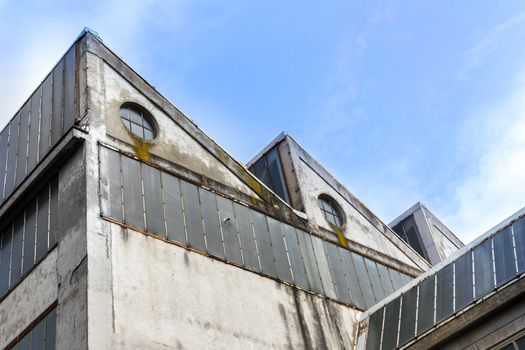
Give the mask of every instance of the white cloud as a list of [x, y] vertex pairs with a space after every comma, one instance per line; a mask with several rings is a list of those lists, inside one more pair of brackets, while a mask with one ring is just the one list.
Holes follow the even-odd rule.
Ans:
[[452, 213], [450, 209], [441, 210], [449, 213], [442, 219], [466, 242], [472, 240], [520, 209], [525, 206], [525, 78], [525, 74], [517, 85], [514, 93], [508, 99], [492, 110], [485, 113], [487, 117], [481, 127], [469, 131], [468, 140], [473, 157], [477, 157], [477, 162], [469, 175], [460, 183], [452, 197], [451, 203], [443, 204], [456, 209]]

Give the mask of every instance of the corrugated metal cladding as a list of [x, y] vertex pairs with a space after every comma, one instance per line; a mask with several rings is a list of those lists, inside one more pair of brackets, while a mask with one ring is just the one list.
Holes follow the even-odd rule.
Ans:
[[106, 217], [207, 253], [219, 259], [326, 296], [361, 309], [366, 309], [410, 281], [410, 277], [343, 248], [276, 220], [252, 209], [187, 182], [151, 166], [102, 146], [99, 153], [101, 166], [100, 189], [102, 214]]
[[55, 176], [47, 185], [43, 187], [15, 217], [12, 221], [0, 226], [0, 299], [16, 286], [31, 270], [35, 265], [42, 260], [55, 245], [57, 241], [58, 225], [58, 177]]
[[24, 349], [41, 350], [54, 350], [56, 347], [56, 308], [54, 308], [42, 318], [39, 322], [29, 329], [26, 333], [21, 335], [16, 338], [15, 342], [6, 347], [6, 350], [13, 350], [17, 349], [20, 350]]
[[377, 311], [370, 316], [367, 340], [367, 349], [374, 350], [390, 350], [402, 346], [464, 308], [525, 272], [525, 215], [466, 252], [455, 260]]
[[0, 133], [0, 204], [4, 202], [31, 172], [50, 150], [75, 123], [76, 111], [76, 44], [65, 55], [4, 129]]

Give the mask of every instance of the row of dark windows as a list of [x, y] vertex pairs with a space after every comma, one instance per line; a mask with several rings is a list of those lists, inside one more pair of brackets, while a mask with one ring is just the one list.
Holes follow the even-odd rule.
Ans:
[[12, 342], [5, 350], [54, 350], [56, 347], [56, 308], [53, 308], [37, 323]]
[[368, 332], [367, 349], [375, 349], [389, 350], [405, 344], [469, 305], [521, 274], [525, 272], [525, 216], [521, 219], [506, 227], [493, 236], [462, 255], [453, 262], [447, 265], [370, 316]]
[[51, 182], [38, 192], [34, 198], [16, 215], [14, 219], [0, 229], [0, 299], [9, 291], [14, 288], [33, 267], [37, 263], [41, 260], [56, 243], [58, 226], [58, 180], [56, 176]]
[[74, 123], [75, 110], [75, 48], [73, 46], [10, 122], [0, 133], [0, 204], [8, 198], [14, 190], [36, 166]]
[[420, 233], [415, 222], [414, 216], [411, 215], [405, 219], [392, 228], [394, 232], [411, 246], [420, 256], [429, 261], [428, 255], [423, 243]]
[[240, 204], [178, 178], [151, 166], [107, 148], [100, 147], [101, 171], [100, 187], [102, 214], [117, 221], [207, 253], [215, 257], [300, 287], [364, 309], [371, 306], [409, 281], [409, 277], [397, 271], [274, 219]]
[[289, 196], [280, 158], [277, 147], [274, 147], [251, 166], [249, 170], [267, 186], [280, 197], [289, 204], [290, 204]]

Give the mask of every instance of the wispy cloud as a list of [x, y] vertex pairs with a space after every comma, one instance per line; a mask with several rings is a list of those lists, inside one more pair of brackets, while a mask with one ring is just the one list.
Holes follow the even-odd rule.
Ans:
[[470, 78], [472, 70], [482, 63], [483, 60], [488, 56], [497, 51], [498, 45], [504, 38], [515, 30], [524, 28], [525, 20], [525, 11], [511, 17], [504, 22], [492, 27], [484, 38], [469, 49], [462, 55], [463, 65], [457, 74], [457, 79], [467, 80]]
[[483, 125], [475, 132], [467, 130], [471, 154], [477, 160], [471, 172], [460, 182], [452, 196], [451, 200], [441, 212], [448, 212], [443, 219], [467, 242], [481, 234], [518, 210], [525, 206], [525, 74], [522, 74], [513, 94], [507, 99], [486, 113], [487, 117]]
[[[0, 0], [0, 33], [0, 44], [3, 49], [0, 58], [0, 96], [2, 96], [2, 112], [0, 116], [0, 124], [3, 126], [30, 95], [80, 32], [85, 25], [98, 31], [106, 41], [127, 58], [131, 57], [135, 66], [139, 65], [145, 54], [145, 50], [137, 50], [136, 44], [149, 33], [152, 24], [178, 9], [180, 1], [135, 1], [111, 0], [101, 3], [94, 3], [89, 6], [79, 6], [69, 2], [57, 3], [51, 9], [46, 2], [14, 8], [14, 3], [6, 0]], [[167, 29], [178, 24], [183, 11], [177, 11], [171, 22], [165, 24]], [[31, 25], [22, 25], [22, 23], [31, 23]], [[12, 34], [16, 27], [16, 36]]]

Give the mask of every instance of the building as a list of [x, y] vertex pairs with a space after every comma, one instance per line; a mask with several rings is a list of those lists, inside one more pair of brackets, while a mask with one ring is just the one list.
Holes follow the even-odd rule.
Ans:
[[[398, 328], [385, 326], [395, 305], [413, 305], [417, 326], [428, 310], [423, 308], [423, 285], [441, 287], [439, 276], [447, 261], [453, 261], [453, 271], [460, 271], [455, 257], [473, 249], [473, 285], [480, 286], [477, 245], [466, 247], [422, 206], [427, 221], [417, 220], [418, 211], [411, 210], [396, 221], [406, 228], [392, 230], [332, 176], [288, 135], [280, 135], [245, 167], [226, 152], [107, 47], [95, 33], [86, 29], [0, 133], [0, 348], [25, 349], [389, 349], [387, 330], [399, 334]], [[424, 334], [418, 326], [397, 345], [417, 347], [438, 333], [441, 342], [460, 338], [446, 330], [455, 322], [466, 324], [456, 307], [443, 323], [436, 323], [434, 306], [432, 322], [426, 320]], [[469, 311], [486, 315], [480, 299], [504, 296], [513, 289], [512, 303], [519, 304], [523, 272], [518, 264], [513, 274], [509, 269], [504, 282], [486, 286], [485, 294], [470, 298]], [[512, 252], [523, 253], [523, 232], [511, 228]], [[415, 218], [420, 248], [411, 242], [407, 218]], [[518, 328], [509, 327], [498, 341], [517, 338]], [[517, 226], [524, 214], [520, 212], [505, 227]], [[490, 315], [506, 303], [491, 301]], [[483, 330], [470, 325], [470, 331], [486, 334]], [[482, 242], [497, 241], [491, 233]], [[497, 319], [508, 319], [510, 313], [504, 312]], [[510, 250], [506, 233], [503, 247]], [[406, 302], [415, 293], [415, 302]]]

